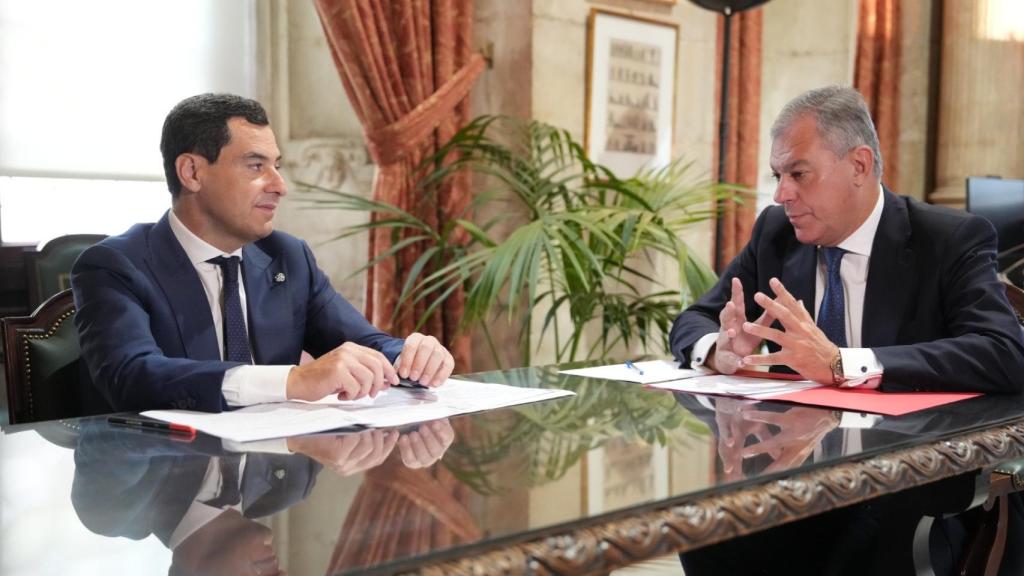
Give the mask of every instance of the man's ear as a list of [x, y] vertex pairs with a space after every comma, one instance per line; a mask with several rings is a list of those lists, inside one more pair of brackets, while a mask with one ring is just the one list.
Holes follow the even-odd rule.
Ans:
[[853, 176], [855, 185], [860, 186], [871, 179], [874, 174], [874, 168], [875, 160], [871, 147], [864, 145], [856, 147], [849, 152], [849, 157], [853, 166]]
[[192, 192], [198, 192], [201, 187], [201, 175], [202, 165], [206, 160], [197, 155], [188, 153], [183, 153], [176, 158], [175, 165], [178, 178], [182, 185], [182, 189]]

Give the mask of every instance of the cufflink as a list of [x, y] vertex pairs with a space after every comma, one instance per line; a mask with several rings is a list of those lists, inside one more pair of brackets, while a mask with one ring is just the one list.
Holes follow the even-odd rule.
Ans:
[[277, 468], [279, 469], [274, 470], [273, 475], [279, 480], [283, 480], [286, 475], [286, 471], [282, 468]]
[[278, 272], [274, 277], [273, 279], [275, 283], [284, 283], [286, 278], [285, 274], [282, 272]]

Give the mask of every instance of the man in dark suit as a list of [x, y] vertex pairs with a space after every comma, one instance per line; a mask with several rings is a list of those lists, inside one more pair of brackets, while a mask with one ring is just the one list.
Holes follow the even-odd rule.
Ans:
[[[1020, 392], [1024, 367], [1023, 335], [996, 274], [996, 238], [992, 225], [979, 217], [897, 196], [881, 187], [882, 164], [876, 131], [861, 95], [849, 88], [835, 86], [810, 91], [789, 102], [772, 127], [771, 168], [778, 182], [774, 198], [778, 205], [765, 209], [756, 222], [750, 241], [724, 272], [718, 284], [676, 319], [670, 337], [672, 354], [684, 363], [730, 373], [744, 367], [762, 366], [785, 367], [815, 381], [836, 386], [861, 386], [891, 391], [968, 389], [985, 392]], [[770, 353], [757, 353], [764, 341]]]
[[[82, 354], [91, 379], [109, 406], [95, 406], [91, 409], [140, 410], [170, 408], [218, 411], [226, 408], [293, 399], [314, 401], [333, 393], [346, 400], [372, 395], [405, 377], [433, 387], [445, 381], [455, 365], [450, 353], [433, 337], [415, 333], [403, 341], [377, 330], [333, 289], [305, 242], [273, 229], [274, 211], [288, 189], [280, 172], [281, 156], [264, 110], [256, 101], [225, 94], [204, 94], [183, 100], [167, 115], [160, 143], [173, 206], [158, 223], [137, 225], [86, 250], [74, 266], [72, 277]], [[303, 349], [317, 359], [297, 367]]]
[[322, 465], [301, 454], [239, 453], [225, 450], [220, 439], [200, 434], [192, 442], [182, 442], [165, 435], [111, 428], [102, 420], [84, 422], [75, 452], [75, 471], [71, 499], [81, 523], [96, 534], [140, 540], [154, 534], [172, 553], [171, 574], [279, 574], [271, 530], [253, 520], [275, 514], [299, 503], [311, 493]]

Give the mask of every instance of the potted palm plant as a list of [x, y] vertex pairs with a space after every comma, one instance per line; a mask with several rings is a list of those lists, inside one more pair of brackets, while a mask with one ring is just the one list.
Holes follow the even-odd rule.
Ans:
[[[415, 243], [425, 243], [424, 252], [405, 275], [398, 303], [424, 303], [421, 323], [461, 285], [466, 292], [463, 328], [480, 330], [500, 367], [500, 358], [492, 337], [493, 321], [501, 315], [518, 324], [522, 365], [530, 365], [532, 345], [549, 333], [553, 336], [555, 360], [559, 362], [604, 358], [619, 346], [638, 342], [642, 349], [663, 355], [671, 322], [685, 304], [708, 289], [716, 276], [679, 236], [683, 229], [711, 217], [718, 198], [731, 197], [736, 188], [698, 179], [692, 165], [678, 161], [624, 179], [591, 159], [567, 131], [544, 123], [501, 116], [480, 116], [461, 129], [422, 166], [421, 188], [427, 202], [440, 182], [459, 171], [470, 171], [481, 185], [466, 213], [437, 229], [415, 215], [397, 207], [344, 192], [300, 184], [313, 206], [370, 212], [377, 215], [368, 222], [345, 229], [335, 238], [341, 239], [373, 229], [389, 229], [393, 237], [391, 248], [363, 269]], [[658, 255], [671, 262], [679, 289], [662, 288], [651, 271]], [[521, 221], [510, 232], [499, 234], [501, 222], [518, 214]], [[497, 215], [484, 220], [478, 216], [487, 212]], [[596, 335], [588, 345], [587, 330]], [[567, 327], [556, 319], [568, 318]]]

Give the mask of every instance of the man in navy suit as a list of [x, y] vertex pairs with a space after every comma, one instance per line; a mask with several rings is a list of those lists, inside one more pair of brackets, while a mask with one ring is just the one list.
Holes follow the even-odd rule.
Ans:
[[[778, 183], [774, 198], [778, 205], [765, 209], [756, 222], [750, 241], [724, 272], [718, 284], [676, 319], [670, 337], [672, 353], [682, 362], [727, 373], [753, 366], [785, 367], [815, 381], [836, 386], [860, 386], [891, 391], [934, 390], [1021, 392], [1024, 363], [1022, 332], [996, 273], [996, 234], [983, 218], [897, 196], [881, 186], [882, 164], [876, 131], [862, 96], [851, 88], [835, 86], [809, 91], [788, 103], [772, 127], [771, 169]], [[761, 344], [766, 342], [770, 353], [758, 354]]]
[[[452, 355], [433, 337], [415, 333], [402, 341], [376, 329], [333, 289], [304, 241], [273, 229], [273, 214], [288, 188], [280, 172], [281, 155], [264, 109], [255, 101], [227, 94], [204, 94], [183, 100], [166, 116], [161, 141], [165, 175], [172, 198], [172, 208], [155, 224], [139, 224], [84, 251], [71, 274], [82, 353], [91, 380], [111, 409], [136, 411], [165, 408], [219, 411], [226, 408], [294, 399], [314, 401], [332, 394], [348, 400], [375, 394], [405, 377], [433, 387], [446, 381], [454, 366]], [[315, 357], [313, 362], [297, 366], [303, 349]]]

